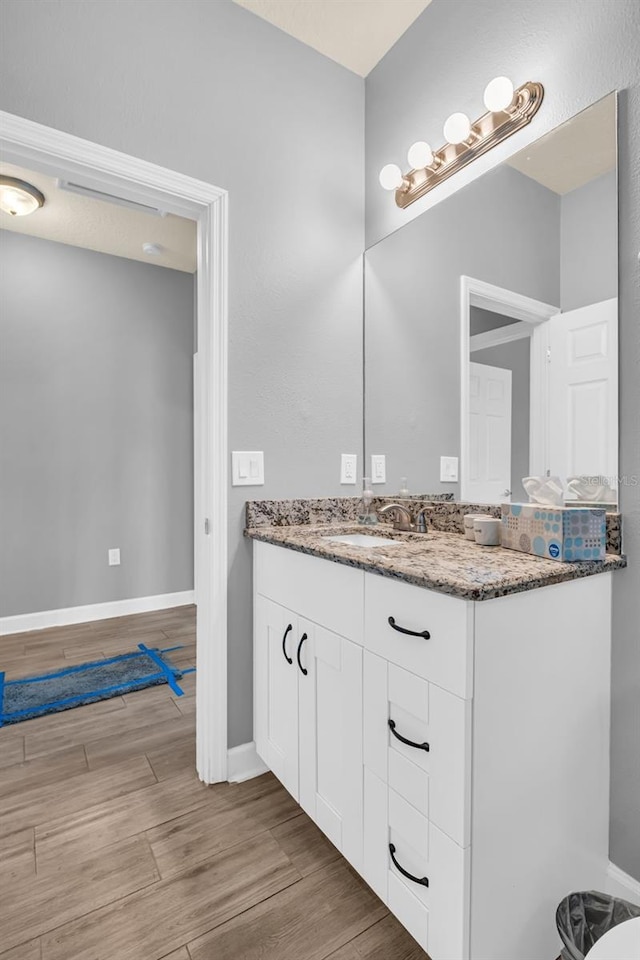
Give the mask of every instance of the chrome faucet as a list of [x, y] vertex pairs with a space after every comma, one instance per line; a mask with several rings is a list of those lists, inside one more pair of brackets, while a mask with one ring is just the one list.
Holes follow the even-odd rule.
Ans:
[[403, 505], [395, 503], [391, 503], [378, 510], [378, 515], [382, 517], [392, 513], [393, 524], [394, 530], [409, 532], [413, 532], [416, 528], [412, 518], [411, 512]]

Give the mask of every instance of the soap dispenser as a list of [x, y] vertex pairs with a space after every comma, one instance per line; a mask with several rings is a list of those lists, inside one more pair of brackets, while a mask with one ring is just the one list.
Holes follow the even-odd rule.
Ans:
[[374, 493], [371, 486], [371, 479], [367, 477], [363, 477], [363, 484], [361, 512], [359, 518], [359, 522], [364, 525], [372, 525], [378, 523], [376, 512], [372, 505], [374, 497]]
[[402, 477], [400, 483], [399, 497], [405, 497], [405, 498], [410, 496], [408, 485], [408, 481], [407, 477]]

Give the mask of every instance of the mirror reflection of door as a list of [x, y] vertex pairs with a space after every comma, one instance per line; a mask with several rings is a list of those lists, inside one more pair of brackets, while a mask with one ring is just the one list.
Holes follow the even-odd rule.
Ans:
[[470, 400], [469, 405], [470, 419], [469, 442], [469, 497], [472, 502], [496, 502], [509, 499], [511, 491], [512, 377], [511, 370], [480, 363], [470, 362]]

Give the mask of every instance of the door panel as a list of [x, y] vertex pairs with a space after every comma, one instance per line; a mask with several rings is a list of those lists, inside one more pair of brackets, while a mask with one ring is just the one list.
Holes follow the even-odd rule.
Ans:
[[300, 759], [300, 804], [357, 869], [362, 867], [362, 649], [357, 645], [319, 626], [300, 619], [298, 627], [300, 635], [307, 634], [300, 656], [306, 675], [299, 671]]
[[505, 491], [511, 490], [511, 430], [512, 408], [512, 371], [479, 363], [471, 362], [469, 366], [470, 370], [469, 419], [469, 488], [466, 496], [473, 502], [498, 502], [505, 499]]
[[295, 799], [298, 799], [298, 671], [296, 664], [294, 640], [297, 635], [297, 618], [290, 611], [259, 595], [256, 600], [254, 652], [255, 664], [255, 711], [254, 734], [257, 752]]
[[550, 322], [550, 392], [552, 416], [550, 423], [550, 461], [552, 473], [562, 476], [604, 476], [610, 478], [610, 485], [615, 488], [618, 469], [618, 340], [617, 298], [553, 316]]

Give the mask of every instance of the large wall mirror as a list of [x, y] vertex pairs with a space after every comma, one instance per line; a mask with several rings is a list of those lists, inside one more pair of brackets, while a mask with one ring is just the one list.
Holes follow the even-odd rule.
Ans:
[[[521, 481], [524, 476], [560, 476], [569, 498], [615, 502], [618, 470], [618, 362], [617, 139], [616, 94], [611, 94], [368, 249], [365, 255], [365, 473], [369, 473], [370, 455], [386, 455], [386, 483], [375, 488], [380, 495], [397, 494], [403, 477], [415, 495], [452, 494], [454, 498], [477, 503], [528, 500]], [[441, 456], [458, 458], [458, 480], [441, 481]]]

